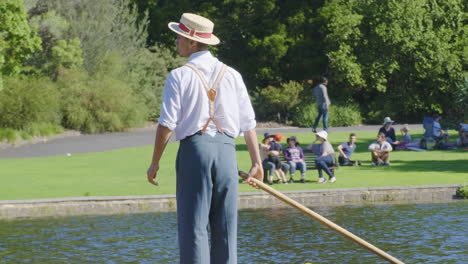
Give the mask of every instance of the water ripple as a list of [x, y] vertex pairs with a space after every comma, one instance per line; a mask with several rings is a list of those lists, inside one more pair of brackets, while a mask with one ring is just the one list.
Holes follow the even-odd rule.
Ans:
[[[175, 213], [159, 213], [110, 216], [78, 217], [0, 221], [0, 263], [55, 263], [178, 263], [178, 254]], [[440, 263], [463, 264], [468, 258], [468, 202], [445, 204], [393, 205], [326, 207], [313, 208], [319, 213], [364, 239], [407, 263]], [[239, 212], [239, 263], [257, 264], [300, 263], [387, 263], [334, 232], [292, 209], [278, 209], [244, 210]]]

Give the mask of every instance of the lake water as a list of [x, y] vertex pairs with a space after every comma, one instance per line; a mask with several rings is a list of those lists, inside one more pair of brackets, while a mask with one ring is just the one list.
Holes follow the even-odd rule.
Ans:
[[[5, 220], [0, 221], [0, 263], [164, 263], [177, 263], [178, 256], [175, 213], [155, 213], [147, 214], [37, 219]], [[468, 263], [468, 202], [457, 202], [445, 204], [425, 204], [325, 207], [311, 208], [336, 223], [406, 263], [425, 263], [464, 264]], [[291, 208], [278, 209], [245, 210], [239, 211], [239, 263], [315, 263], [389, 263], [298, 212]]]

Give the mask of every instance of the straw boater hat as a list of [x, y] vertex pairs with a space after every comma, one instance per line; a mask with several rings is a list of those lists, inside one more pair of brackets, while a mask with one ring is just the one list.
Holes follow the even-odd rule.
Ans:
[[170, 22], [168, 25], [169, 29], [180, 35], [189, 39], [194, 40], [198, 42], [210, 45], [216, 45], [220, 43], [220, 40], [213, 34], [212, 34], [214, 26], [213, 22], [206, 18], [195, 14], [188, 13], [184, 13], [181, 18], [179, 23], [175, 22]]
[[318, 132], [316, 135], [326, 140], [327, 140], [328, 134], [327, 132], [322, 130], [323, 131]]

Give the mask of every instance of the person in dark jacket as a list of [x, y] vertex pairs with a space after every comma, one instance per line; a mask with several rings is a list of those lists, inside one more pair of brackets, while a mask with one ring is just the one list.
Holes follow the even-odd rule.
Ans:
[[379, 130], [378, 134], [382, 133], [385, 135], [386, 139], [386, 141], [392, 145], [392, 149], [396, 149], [394, 148], [400, 143], [396, 139], [395, 129], [392, 126], [394, 122], [390, 117], [385, 117], [384, 120], [383, 125]]

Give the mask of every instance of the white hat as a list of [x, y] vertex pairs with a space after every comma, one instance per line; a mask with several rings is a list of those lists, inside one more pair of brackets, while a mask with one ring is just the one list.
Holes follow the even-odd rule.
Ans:
[[387, 124], [388, 123], [392, 123], [393, 124], [394, 123], [393, 119], [392, 121], [390, 117], [385, 117], [384, 120], [383, 125]]
[[326, 140], [327, 140], [328, 134], [326, 131], [322, 130], [323, 131], [319, 131], [316, 135]]
[[180, 35], [189, 39], [194, 40], [198, 42], [210, 45], [216, 45], [220, 43], [220, 40], [213, 34], [212, 34], [214, 26], [213, 22], [206, 18], [195, 14], [188, 13], [184, 13], [181, 18], [179, 23], [174, 22], [170, 22], [168, 25], [169, 29]]

